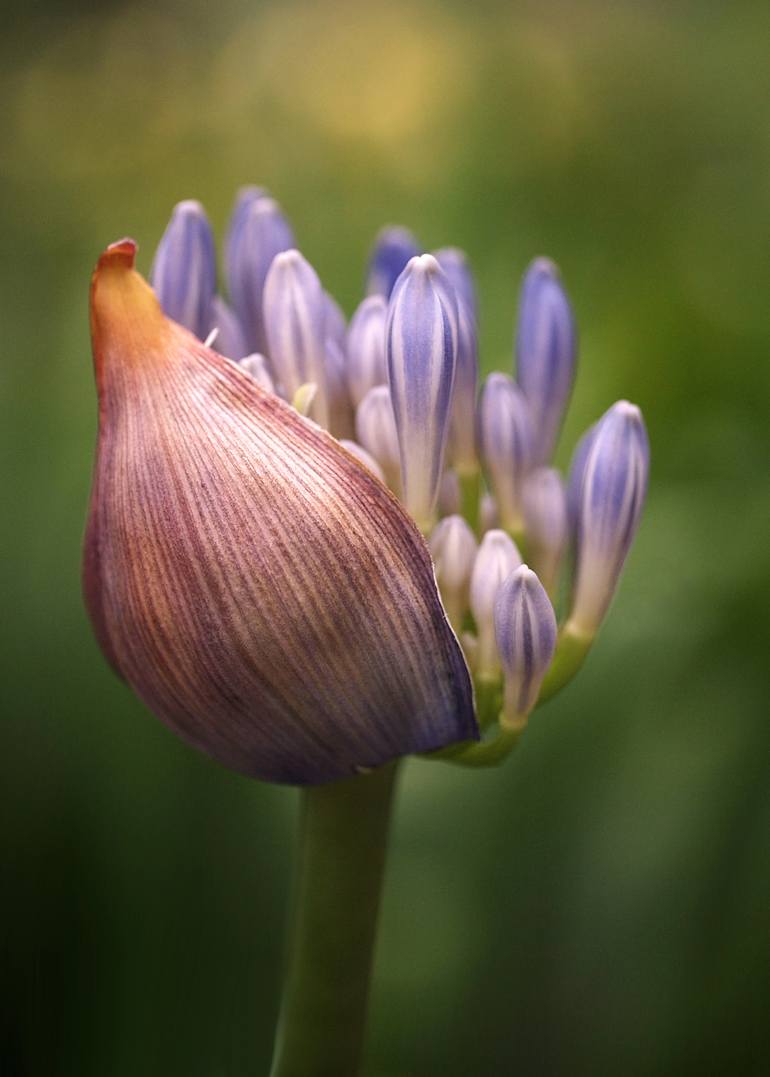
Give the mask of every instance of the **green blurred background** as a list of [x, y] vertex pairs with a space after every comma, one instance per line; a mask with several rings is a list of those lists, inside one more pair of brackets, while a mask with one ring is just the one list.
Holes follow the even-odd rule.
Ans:
[[79, 554], [96, 420], [85, 307], [90, 269], [102, 247], [127, 233], [139, 239], [144, 270], [175, 200], [200, 197], [221, 235], [237, 185], [266, 184], [291, 216], [303, 251], [350, 314], [360, 295], [366, 252], [380, 224], [400, 221], [416, 230], [427, 248], [453, 243], [467, 248], [479, 278], [485, 368], [509, 366], [516, 287], [530, 257], [545, 252], [560, 262], [581, 324], [581, 370], [559, 457], [565, 463], [576, 435], [621, 395], [643, 406], [654, 451], [650, 503], [617, 600], [595, 651], [574, 686], [535, 717], [521, 749], [503, 770], [480, 774], [413, 762], [407, 767], [395, 828], [373, 999], [367, 1076], [762, 1074], [770, 1072], [768, 1033], [770, 918], [770, 717], [768, 703], [768, 402], [770, 398], [770, 6], [758, 3], [475, 3], [179, 3], [35, 4], [7, 19], [0, 51], [2, 231], [0, 306], [3, 489], [2, 855], [3, 1075], [82, 1077], [224, 1077], [267, 1073], [278, 991], [297, 795], [232, 776], [175, 740], [110, 673], [93, 642], [79, 595]]

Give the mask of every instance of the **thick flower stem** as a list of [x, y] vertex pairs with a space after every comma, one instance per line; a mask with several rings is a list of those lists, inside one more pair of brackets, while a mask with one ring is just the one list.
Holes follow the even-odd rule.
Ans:
[[355, 1077], [359, 1072], [363, 1043], [369, 986], [396, 771], [395, 764], [345, 781], [303, 789], [299, 850], [288, 960], [271, 1077]]

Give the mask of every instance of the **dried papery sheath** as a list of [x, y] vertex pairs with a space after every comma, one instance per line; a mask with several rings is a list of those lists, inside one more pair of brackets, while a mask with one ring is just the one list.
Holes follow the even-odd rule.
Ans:
[[532, 418], [534, 438], [533, 447], [533, 464], [547, 463], [551, 458], [571, 392], [575, 374], [577, 338], [573, 314], [557, 268], [549, 259], [538, 258], [529, 266], [521, 289], [516, 347], [517, 361], [517, 380], [528, 402]]
[[483, 387], [479, 402], [479, 447], [483, 465], [496, 503], [502, 527], [519, 535], [523, 531], [522, 501], [523, 483], [532, 461], [533, 432], [527, 403], [521, 391], [511, 378], [504, 374], [494, 373], [488, 377]]
[[151, 288], [133, 271], [135, 244], [127, 239], [110, 247], [101, 258], [93, 278], [91, 316], [99, 407], [98, 444], [85, 547], [84, 584], [87, 606], [99, 641], [110, 662], [155, 714], [185, 739], [229, 767], [257, 778], [303, 784], [330, 781], [409, 752], [429, 750], [477, 735], [467, 667], [439, 602], [430, 558], [421, 537], [392, 495], [330, 436], [260, 389], [254, 379], [163, 316]]
[[203, 207], [198, 201], [188, 200], [177, 204], [156, 252], [151, 273], [151, 283], [167, 316], [185, 327], [202, 339], [208, 335], [210, 305], [216, 289], [216, 254], [212, 230]]
[[475, 322], [478, 316], [476, 290], [466, 255], [463, 251], [455, 247], [446, 247], [433, 252], [434, 256], [454, 288], [458, 299], [458, 303], [463, 302]]
[[354, 434], [354, 412], [348, 390], [346, 372], [346, 362], [344, 354], [336, 340], [328, 335], [324, 344], [326, 382], [329, 420], [328, 430], [337, 438], [352, 438]]
[[521, 565], [503, 583], [499, 589], [495, 605], [495, 630], [498, 651], [503, 668], [505, 683], [503, 722], [514, 729], [523, 725], [536, 703], [541, 683], [553, 657], [557, 634], [557, 623], [550, 600], [537, 575], [525, 565]]
[[576, 537], [580, 503], [586, 462], [596, 428], [594, 423], [581, 437], [577, 443], [573, 452], [570, 464], [567, 486], [567, 508], [569, 531], [573, 541]]
[[257, 188], [247, 188], [241, 195], [233, 213], [225, 250], [225, 267], [232, 303], [243, 327], [248, 350], [268, 355], [268, 347], [263, 318], [263, 292], [268, 271], [276, 255], [295, 246], [293, 231], [277, 203]]
[[458, 318], [458, 336], [457, 357], [447, 453], [450, 463], [463, 475], [473, 474], [478, 470], [477, 444], [478, 345], [475, 319], [470, 313], [467, 305], [461, 298], [457, 304]]
[[256, 381], [265, 392], [276, 393], [275, 385], [267, 363], [264, 356], [254, 353], [242, 359], [239, 365], [242, 369], [247, 371]]
[[398, 226], [389, 226], [380, 230], [370, 256], [366, 290], [369, 295], [380, 295], [388, 299], [398, 278], [412, 257], [420, 254], [420, 248], [415, 238], [408, 229]]
[[458, 515], [444, 517], [436, 526], [430, 536], [429, 545], [433, 558], [436, 576], [445, 611], [456, 633], [460, 634], [464, 616], [469, 607], [469, 594], [470, 580], [478, 549], [476, 538], [466, 521]]
[[371, 388], [387, 383], [387, 367], [385, 353], [385, 329], [387, 306], [385, 299], [379, 295], [364, 298], [351, 319], [347, 337], [347, 370], [348, 386], [354, 405], [358, 405]]
[[568, 525], [566, 495], [563, 480], [558, 470], [551, 468], [536, 468], [526, 477], [524, 485], [523, 503], [528, 555], [541, 582], [549, 594], [554, 594], [558, 583], [559, 573], [568, 541]]
[[369, 453], [356, 442], [348, 439], [341, 439], [340, 444], [375, 475], [381, 482], [385, 482], [385, 477], [381, 467], [371, 454]]
[[423, 532], [432, 526], [448, 431], [457, 356], [457, 311], [454, 291], [432, 255], [422, 255], [411, 260], [396, 284], [389, 303], [386, 327], [386, 350], [389, 384], [399, 441], [404, 504]]
[[212, 347], [220, 354], [235, 361], [239, 361], [246, 355], [248, 350], [246, 346], [244, 334], [237, 315], [220, 296], [214, 296], [210, 306], [208, 327], [210, 332], [216, 330], [217, 334]]
[[494, 611], [498, 591], [502, 583], [522, 562], [518, 549], [506, 531], [492, 529], [484, 535], [475, 560], [470, 583], [470, 608], [476, 623], [478, 644], [475, 669], [482, 678], [493, 678], [500, 674], [500, 665], [495, 640]]
[[370, 390], [360, 404], [356, 412], [356, 440], [368, 453], [376, 459], [383, 471], [387, 484], [399, 497], [402, 488], [398, 439], [389, 388], [383, 384]]
[[598, 422], [585, 463], [578, 520], [577, 555], [573, 600], [568, 623], [569, 630], [577, 635], [592, 636], [598, 628], [611, 602], [620, 572], [637, 530], [646, 494], [649, 468], [649, 444], [642, 416], [638, 408], [625, 400], [613, 405]]
[[328, 390], [326, 374], [325, 329], [325, 306], [324, 293], [317, 275], [314, 270], [297, 250], [289, 250], [276, 255], [265, 280], [263, 297], [265, 330], [268, 344], [268, 356], [275, 376], [290, 400], [303, 384], [314, 383], [317, 390], [312, 417], [327, 429], [329, 421]]

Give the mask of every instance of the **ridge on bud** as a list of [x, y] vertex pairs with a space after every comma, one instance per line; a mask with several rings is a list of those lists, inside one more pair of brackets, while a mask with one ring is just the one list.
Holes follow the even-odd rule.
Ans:
[[577, 337], [572, 309], [555, 264], [546, 258], [536, 258], [525, 274], [520, 295], [518, 329], [516, 340], [517, 380], [528, 402], [533, 422], [533, 464], [545, 464], [551, 459], [574, 382], [577, 347]]
[[268, 780], [306, 784], [330, 781], [410, 752], [424, 752], [477, 735], [468, 670], [438, 598], [430, 556], [417, 530], [388, 491], [324, 431], [302, 419], [278, 397], [264, 392], [253, 378], [164, 316], [151, 289], [133, 269], [135, 244], [128, 239], [110, 247], [99, 260], [91, 287], [91, 324], [99, 402], [99, 432], [84, 552], [84, 595], [96, 636], [108, 660], [153, 712], [184, 739], [236, 771]]
[[424, 533], [432, 526], [448, 431], [457, 358], [457, 309], [454, 291], [433, 256], [426, 254], [411, 259], [396, 283], [389, 302], [386, 326], [386, 350], [389, 385], [399, 442], [404, 504]]
[[208, 334], [210, 327], [209, 314], [216, 287], [216, 253], [213, 235], [208, 218], [200, 202], [186, 199], [175, 206], [169, 223], [160, 241], [153, 262], [150, 279], [153, 288], [166, 315], [202, 339]]
[[503, 668], [505, 683], [503, 721], [509, 728], [520, 728], [535, 705], [543, 678], [554, 655], [557, 633], [556, 618], [549, 598], [537, 575], [527, 565], [521, 565], [499, 587], [495, 605], [495, 631], [498, 651]]

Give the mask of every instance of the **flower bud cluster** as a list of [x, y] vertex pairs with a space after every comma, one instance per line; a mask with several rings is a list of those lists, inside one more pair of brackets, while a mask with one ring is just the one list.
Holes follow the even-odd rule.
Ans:
[[[246, 187], [238, 195], [225, 241], [221, 284], [212, 229], [202, 205], [190, 200], [177, 205], [155, 255], [150, 281], [164, 314], [217, 352], [218, 374], [262, 414], [259, 437], [243, 430], [235, 447], [222, 444], [221, 460], [236, 461], [254, 481], [254, 505], [233, 504], [232, 520], [266, 519], [261, 496], [275, 509], [295, 486], [308, 518], [266, 525], [255, 559], [273, 542], [288, 558], [303, 531], [334, 543], [343, 518], [334, 506], [346, 483], [356, 490], [362, 518], [345, 522], [354, 551], [342, 575], [360, 603], [364, 576], [388, 570], [391, 597], [399, 592], [401, 525], [376, 531], [385, 546], [378, 566], [364, 552], [375, 503], [401, 522], [407, 513], [428, 542], [448, 636], [432, 636], [425, 622], [420, 629], [436, 648], [432, 658], [416, 661], [407, 641], [420, 635], [415, 627], [393, 648], [403, 682], [391, 687], [400, 700], [429, 699], [425, 670], [431, 660], [459, 677], [452, 650], [461, 642], [480, 713], [488, 703], [503, 730], [521, 730], [534, 706], [572, 676], [606, 614], [641, 517], [649, 468], [649, 448], [641, 412], [627, 401], [616, 403], [584, 433], [575, 450], [566, 483], [552, 461], [576, 374], [577, 336], [572, 308], [557, 267], [545, 257], [534, 260], [522, 280], [515, 343], [515, 369], [479, 378], [477, 294], [467, 257], [452, 246], [425, 253], [412, 232], [389, 226], [377, 236], [369, 261], [363, 297], [349, 321], [303, 254], [281, 206], [262, 188]], [[298, 633], [332, 639], [339, 617], [297, 591], [292, 632], [311, 609], [314, 624]], [[250, 759], [244, 769], [302, 780], [302, 766], [278, 738], [269, 761]], [[397, 754], [397, 746], [363, 730], [360, 758], [367, 763]], [[473, 724], [442, 696], [447, 729], [473, 736]], [[115, 281], [129, 249], [118, 246], [101, 264], [103, 280]], [[276, 666], [259, 673], [270, 709], [289, 696], [270, 681]], [[185, 711], [166, 682], [170, 723], [186, 729]], [[412, 746], [442, 743], [427, 726], [405, 739]], [[319, 751], [310, 781], [339, 772]], [[297, 547], [297, 565], [327, 556], [324, 548]], [[210, 390], [191, 383], [186, 388], [194, 411]], [[395, 606], [382, 614], [382, 625], [404, 632]], [[355, 684], [364, 674], [343, 654], [338, 662]], [[188, 445], [206, 485], [217, 476]], [[371, 680], [361, 698], [382, 698], [383, 682]], [[244, 599], [239, 593], [226, 617], [237, 624]], [[316, 504], [333, 475], [337, 484], [328, 504]], [[298, 430], [322, 439], [298, 450]], [[276, 472], [257, 473], [272, 452], [278, 461]], [[219, 744], [211, 753], [229, 761], [232, 746]], [[106, 318], [108, 289], [103, 285], [98, 316]], [[280, 600], [254, 593], [255, 609]], [[240, 702], [232, 698], [234, 728], [240, 729]], [[265, 655], [279, 646], [268, 633], [262, 641]], [[303, 575], [309, 595], [324, 583]], [[102, 617], [102, 593], [95, 589], [96, 622]], [[94, 527], [99, 534], [108, 514], [99, 509]], [[164, 694], [155, 686], [141, 690], [152, 700]], [[204, 615], [201, 638], [216, 634]], [[310, 695], [291, 703], [300, 716]], [[308, 677], [311, 663], [291, 657]], [[206, 742], [192, 722], [189, 739]], [[230, 437], [226, 418], [215, 437]], [[291, 451], [281, 449], [284, 424]], [[263, 455], [259, 462], [251, 454], [253, 441]], [[192, 369], [180, 358], [174, 370]], [[235, 653], [249, 651], [241, 639]], [[143, 293], [131, 284], [140, 306]], [[100, 536], [93, 549], [107, 548]]]

